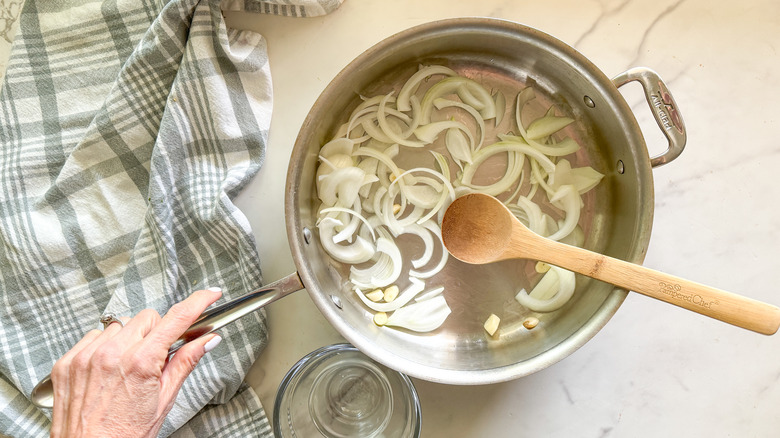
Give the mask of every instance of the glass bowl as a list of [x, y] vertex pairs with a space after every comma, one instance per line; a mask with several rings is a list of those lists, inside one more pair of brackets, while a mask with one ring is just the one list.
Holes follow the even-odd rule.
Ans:
[[372, 360], [350, 344], [335, 344], [311, 352], [294, 365], [282, 380], [276, 396], [273, 418], [274, 433], [277, 438], [296, 437], [356, 437], [367, 438], [390, 437], [419, 437], [421, 428], [421, 409], [416, 390], [408, 376], [390, 369]]

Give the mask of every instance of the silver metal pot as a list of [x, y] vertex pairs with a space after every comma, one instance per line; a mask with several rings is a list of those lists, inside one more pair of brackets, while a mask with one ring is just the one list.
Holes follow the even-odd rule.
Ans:
[[[453, 312], [444, 325], [433, 334], [416, 334], [376, 326], [347, 283], [348, 270], [325, 254], [314, 231], [318, 202], [314, 181], [320, 147], [328, 141], [363, 97], [397, 90], [420, 64], [442, 64], [506, 94], [508, 102], [525, 85], [533, 85], [541, 102], [554, 104], [580, 121], [575, 138], [584, 147], [576, 154], [577, 165], [590, 165], [606, 175], [597, 188], [587, 193], [580, 223], [585, 233], [585, 248], [634, 263], [642, 263], [650, 237], [654, 203], [652, 168], [670, 162], [682, 152], [686, 139], [684, 126], [674, 100], [657, 74], [646, 68], [633, 68], [610, 80], [584, 56], [566, 44], [538, 30], [508, 21], [485, 18], [461, 18], [432, 22], [398, 33], [367, 50], [342, 70], [325, 89], [305, 119], [291, 155], [287, 177], [285, 207], [288, 238], [298, 272], [206, 312], [171, 348], [172, 353], [190, 340], [212, 332], [304, 286], [325, 318], [353, 345], [378, 362], [412, 377], [449, 384], [486, 384], [510, 380], [539, 371], [568, 356], [595, 335], [615, 313], [628, 292], [578, 275], [575, 296], [561, 311], [538, 315], [540, 326], [529, 332], [520, 324], [528, 312], [512, 299], [519, 287], [529, 287], [528, 280], [533, 274], [533, 263], [511, 261], [479, 266], [466, 265], [451, 257], [446, 268], [428, 285], [445, 285], [445, 296]], [[641, 82], [657, 123], [670, 143], [666, 152], [651, 159], [637, 121], [617, 88], [631, 81]], [[32, 399], [39, 407], [51, 407], [51, 384], [46, 378], [33, 390]], [[486, 336], [482, 324], [489, 314], [502, 312], [502, 334], [496, 339]]]
[[[314, 104], [298, 136], [288, 170], [285, 208], [288, 235], [295, 263], [312, 299], [330, 323], [350, 342], [372, 358], [403, 373], [426, 380], [454, 384], [483, 384], [509, 380], [538, 371], [568, 356], [597, 333], [614, 314], [628, 292], [600, 282], [578, 277], [578, 288], [571, 303], [558, 312], [538, 316], [543, 322], [531, 332], [520, 325], [526, 312], [512, 298], [520, 287], [525, 287], [534, 264], [513, 261], [484, 266], [470, 266], [451, 259], [434, 285], [442, 284], [453, 313], [436, 334], [420, 335], [374, 326], [369, 313], [346, 284], [347, 270], [329, 258], [312, 235], [315, 228], [317, 202], [314, 181], [318, 150], [329, 139], [362, 97], [397, 90], [420, 64], [444, 64], [495, 89], [502, 89], [509, 102], [524, 85], [533, 85], [539, 94], [581, 121], [577, 139], [583, 147], [576, 157], [578, 165], [590, 165], [607, 175], [597, 188], [588, 194], [580, 223], [586, 233], [586, 248], [635, 263], [642, 263], [650, 237], [654, 202], [652, 168], [675, 159], [685, 147], [685, 129], [673, 99], [657, 74], [647, 68], [632, 69], [611, 80], [586, 58], [563, 42], [534, 29], [513, 22], [484, 18], [462, 18], [425, 24], [392, 36], [363, 53], [337, 75]], [[640, 81], [659, 126], [670, 142], [667, 152], [651, 159], [636, 119], [617, 88], [630, 81]], [[501, 336], [495, 340], [486, 336], [481, 325], [489, 314], [503, 312]]]

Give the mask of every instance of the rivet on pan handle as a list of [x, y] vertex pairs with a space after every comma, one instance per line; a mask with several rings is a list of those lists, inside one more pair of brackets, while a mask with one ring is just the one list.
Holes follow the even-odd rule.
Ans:
[[611, 80], [617, 88], [631, 81], [638, 81], [643, 87], [647, 101], [657, 123], [669, 142], [668, 148], [664, 153], [651, 158], [651, 167], [657, 167], [670, 162], [678, 157], [682, 152], [686, 144], [687, 136], [683, 120], [676, 103], [664, 82], [656, 72], [648, 68], [642, 67], [636, 67], [623, 72]]

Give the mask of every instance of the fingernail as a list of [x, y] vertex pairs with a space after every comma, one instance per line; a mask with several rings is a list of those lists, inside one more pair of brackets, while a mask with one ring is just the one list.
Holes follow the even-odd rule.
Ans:
[[222, 340], [221, 336], [217, 335], [216, 335], [204, 345], [205, 352], [207, 353], [214, 349]]
[[218, 287], [210, 287], [212, 288], [208, 288], [207, 290], [219, 293], [223, 292], [222, 291], [222, 289]]

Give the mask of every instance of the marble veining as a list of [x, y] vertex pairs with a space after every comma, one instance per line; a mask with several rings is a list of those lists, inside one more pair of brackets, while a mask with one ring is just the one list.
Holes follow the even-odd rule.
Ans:
[[2, 83], [10, 54], [13, 41], [18, 29], [19, 23], [19, 17], [25, 0], [0, 0], [0, 85]]
[[630, 2], [630, 0], [625, 0], [613, 8], [606, 10], [604, 5], [600, 4], [601, 13], [598, 16], [593, 22], [591, 26], [571, 45], [575, 48], [578, 48], [582, 42], [584, 40], [596, 31], [596, 30], [606, 18], [617, 14], [621, 12]]

